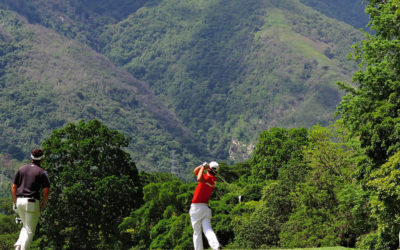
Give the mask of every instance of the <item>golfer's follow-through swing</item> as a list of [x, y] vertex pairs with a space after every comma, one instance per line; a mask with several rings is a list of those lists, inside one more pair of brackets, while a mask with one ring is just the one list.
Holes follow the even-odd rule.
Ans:
[[211, 226], [211, 219], [212, 215], [211, 210], [208, 206], [209, 199], [211, 195], [214, 188], [219, 167], [218, 163], [213, 161], [209, 163], [205, 162], [201, 165], [195, 168], [194, 173], [197, 177], [198, 184], [195, 190], [190, 210], [189, 212], [194, 233], [193, 234], [193, 241], [195, 250], [203, 249], [202, 232], [204, 232], [210, 246], [213, 250], [221, 247], [214, 232]]

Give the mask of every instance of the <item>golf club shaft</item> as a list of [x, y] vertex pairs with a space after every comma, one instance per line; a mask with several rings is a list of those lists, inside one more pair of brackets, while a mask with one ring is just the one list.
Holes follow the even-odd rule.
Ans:
[[217, 177], [222, 180], [224, 182], [228, 184], [230, 184], [220, 175]]

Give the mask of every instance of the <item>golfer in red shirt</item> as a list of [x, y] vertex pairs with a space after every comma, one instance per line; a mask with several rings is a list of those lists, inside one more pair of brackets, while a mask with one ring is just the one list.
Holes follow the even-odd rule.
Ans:
[[203, 249], [202, 232], [203, 231], [207, 239], [210, 246], [213, 250], [218, 249], [220, 245], [214, 232], [211, 226], [211, 219], [212, 215], [211, 210], [208, 206], [209, 199], [211, 195], [215, 185], [216, 180], [217, 180], [216, 176], [219, 167], [218, 163], [213, 161], [208, 164], [206, 162], [199, 166], [195, 168], [194, 173], [197, 177], [198, 184], [195, 190], [190, 210], [189, 212], [194, 233], [193, 234], [193, 241], [195, 250]]

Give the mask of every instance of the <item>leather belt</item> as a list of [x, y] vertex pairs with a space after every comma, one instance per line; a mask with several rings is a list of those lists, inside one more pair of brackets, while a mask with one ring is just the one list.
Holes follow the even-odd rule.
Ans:
[[35, 197], [34, 197], [30, 195], [31, 196], [25, 195], [18, 195], [17, 198], [30, 198], [35, 199]]

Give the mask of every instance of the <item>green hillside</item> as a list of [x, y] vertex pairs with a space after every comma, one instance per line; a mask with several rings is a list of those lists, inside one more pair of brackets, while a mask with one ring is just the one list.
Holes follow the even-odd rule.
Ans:
[[68, 1], [46, 0], [27, 1], [23, 0], [3, 0], [0, 4], [0, 9], [12, 10], [25, 17], [31, 23], [38, 23], [44, 26], [55, 30], [63, 35], [71, 38], [75, 38], [84, 43], [96, 48], [98, 47], [97, 38], [102, 32], [105, 25], [116, 22], [121, 20], [144, 5], [151, 1], [141, 0], [130, 1], [122, 0], [72, 0]]
[[9, 153], [20, 160], [25, 159], [32, 148], [38, 145], [56, 128], [62, 127], [65, 123], [80, 120], [100, 119], [112, 129], [117, 129], [132, 138], [130, 151], [140, 169], [170, 171], [171, 159], [176, 160], [183, 175], [185, 167], [194, 165], [193, 160], [200, 161], [195, 157], [207, 155], [207, 152], [198, 147], [188, 130], [184, 128], [178, 118], [162, 104], [145, 83], [137, 80], [124, 70], [113, 65], [108, 59], [92, 50], [39, 25], [30, 25], [10, 12], [0, 11], [0, 44], [3, 49], [0, 59], [1, 64], [0, 95], [0, 131], [1, 135], [0, 152]]
[[337, 19], [352, 25], [357, 28], [365, 28], [369, 21], [368, 15], [364, 11], [366, 5], [365, 1], [361, 0], [355, 0], [351, 1], [347, 0], [299, 0], [303, 3], [326, 15], [326, 16]]
[[[0, 200], [5, 197], [9, 197], [11, 196], [11, 192], [12, 180], [17, 170], [23, 163], [19, 162], [14, 159], [13, 159], [8, 155], [0, 154]], [[0, 208], [0, 212], [3, 212], [1, 211], [1, 206]]]
[[347, 54], [350, 50], [350, 45], [361, 38], [361, 34], [352, 27], [325, 17], [296, 1], [251, 0], [246, 2], [221, 0], [217, 1], [188, 1], [164, 0], [153, 6], [142, 8], [117, 25], [110, 25], [102, 37], [105, 45], [104, 53], [116, 63], [126, 68], [131, 74], [148, 83], [155, 92], [159, 96], [174, 110], [184, 123], [208, 145], [210, 151], [220, 159], [239, 159], [241, 154], [250, 148], [259, 132], [274, 126], [309, 126], [317, 123], [326, 124], [333, 119], [332, 114], [341, 97], [334, 83], [341, 79], [349, 79], [355, 66], [347, 61]]
[[[175, 149], [180, 156], [184, 149], [190, 151], [189, 157], [205, 155], [207, 151], [219, 160], [235, 162], [247, 159], [254, 147], [258, 134], [262, 131], [275, 126], [293, 127], [310, 126], [317, 123], [328, 124], [333, 118], [332, 114], [341, 97], [335, 84], [336, 80], [348, 80], [356, 67], [346, 59], [351, 46], [363, 36], [352, 27], [328, 18], [295, 0], [280, 1], [264, 0], [237, 1], [217, 0], [188, 1], [166, 0], [143, 1], [103, 0], [68, 1], [40, 0], [27, 3], [21, 0], [7, 0], [0, 4], [1, 8], [13, 10], [26, 17], [29, 22], [45, 26], [58, 32], [60, 41], [78, 45], [78, 41], [103, 54], [115, 64], [125, 69], [106, 66], [109, 73], [129, 79], [140, 79], [162, 100], [157, 103], [167, 106], [169, 115], [177, 117], [160, 121], [152, 108], [147, 110], [160, 128], [166, 125], [173, 130], [175, 121], [183, 121], [178, 127], [186, 127], [189, 135], [196, 138], [196, 143], [204, 152], [192, 146], [183, 148], [169, 145], [173, 141], [193, 141], [180, 137], [181, 133], [172, 131], [173, 139], [157, 139], [157, 143], [170, 157]], [[129, 121], [117, 122], [113, 116], [100, 116], [96, 113], [82, 117], [76, 112], [61, 106], [65, 115], [50, 117], [55, 127], [75, 118], [98, 118], [117, 128], [121, 128], [130, 136], [140, 136], [125, 127], [132, 126]], [[90, 89], [97, 85], [84, 86], [85, 74], [74, 74], [78, 88], [69, 90], [77, 96], [68, 103], [75, 104], [76, 99], [90, 104], [88, 97], [80, 98], [78, 93], [97, 93]], [[20, 148], [26, 151], [30, 144], [21, 137], [3, 146], [15, 152]], [[72, 64], [80, 68], [89, 68], [85, 54], [94, 52], [85, 48], [86, 53], [77, 52]], [[152, 124], [139, 132], [147, 145], [152, 145], [148, 138], [163, 138], [143, 133], [149, 131], [153, 134]], [[107, 103], [107, 107], [119, 106], [124, 98], [118, 95], [129, 93], [116, 91], [112, 102]], [[147, 156], [153, 165], [158, 165], [160, 158], [156, 150], [149, 150]], [[58, 64], [52, 64], [51, 72], [67, 72]], [[32, 50], [18, 46], [10, 49], [18, 49], [29, 57]], [[32, 75], [42, 75], [40, 67], [30, 68]], [[53, 96], [64, 95], [62, 88], [54, 88]], [[9, 124], [7, 128], [12, 130], [16, 124]], [[119, 81], [115, 80], [115, 86], [119, 89]], [[124, 126], [114, 126], [115, 122]], [[72, 38], [76, 41], [69, 40], [64, 37]], [[50, 56], [59, 56], [55, 52]]]

